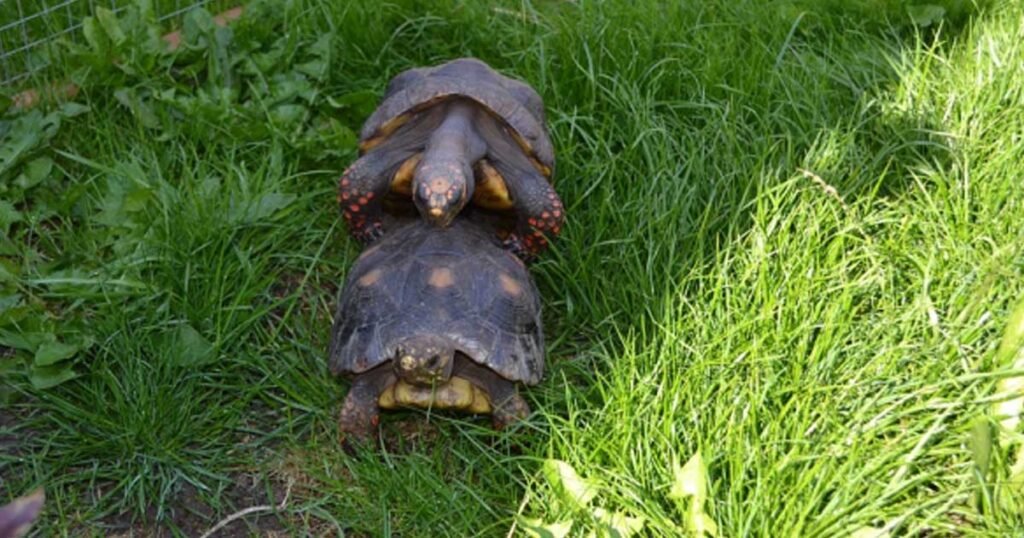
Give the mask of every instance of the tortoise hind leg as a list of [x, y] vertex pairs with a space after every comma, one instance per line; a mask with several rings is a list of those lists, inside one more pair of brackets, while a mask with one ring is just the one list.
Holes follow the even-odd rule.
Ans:
[[518, 392], [515, 383], [502, 377], [493, 371], [477, 364], [468, 359], [463, 358], [453, 375], [464, 378], [485, 391], [490, 399], [492, 411], [492, 423], [496, 429], [500, 430], [524, 419], [530, 414], [530, 407]]
[[549, 246], [549, 241], [560, 234], [565, 218], [563, 203], [549, 181], [522, 151], [493, 121], [481, 121], [478, 127], [482, 135], [488, 143], [487, 161], [503, 181], [517, 218], [517, 223], [514, 231], [505, 242], [505, 247], [515, 253], [525, 262], [532, 261]]
[[355, 377], [342, 406], [339, 419], [339, 428], [342, 438], [342, 443], [357, 442], [364, 442], [370, 439], [379, 421], [379, 412], [378, 399], [382, 391], [396, 379], [390, 368], [385, 365]]
[[505, 168], [504, 173], [515, 203], [517, 218], [516, 229], [505, 242], [505, 247], [517, 255], [525, 262], [533, 262], [549, 245], [549, 241], [559, 235], [565, 219], [564, 209], [561, 200], [546, 178], [533, 171], [521, 171], [517, 177], [511, 168]]
[[496, 403], [492, 403], [493, 408], [492, 423], [496, 429], [500, 430], [525, 419], [530, 413], [530, 407], [516, 389], [515, 385], [508, 380], [500, 379], [498, 385], [492, 386], [489, 392]]

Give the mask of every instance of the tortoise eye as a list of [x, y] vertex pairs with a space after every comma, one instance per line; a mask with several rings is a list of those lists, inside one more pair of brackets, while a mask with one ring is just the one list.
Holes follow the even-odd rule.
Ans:
[[437, 366], [441, 358], [437, 355], [435, 355], [429, 358], [427, 364], [428, 368], [433, 368]]

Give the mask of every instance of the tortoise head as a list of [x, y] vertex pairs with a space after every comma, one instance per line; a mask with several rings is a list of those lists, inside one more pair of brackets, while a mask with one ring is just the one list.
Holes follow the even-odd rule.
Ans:
[[446, 338], [433, 335], [416, 335], [403, 340], [397, 345], [394, 360], [394, 368], [397, 376], [409, 384], [420, 386], [429, 386], [446, 382], [450, 379], [454, 364], [455, 347], [451, 341]]
[[419, 168], [413, 178], [413, 201], [421, 216], [429, 222], [439, 227], [447, 227], [472, 198], [475, 179], [472, 169], [463, 162], [450, 162], [433, 166], [429, 166], [435, 163], [427, 163]]
[[428, 221], [438, 226], [446, 227], [472, 198], [476, 180], [473, 165], [487, 154], [488, 144], [480, 135], [476, 128], [480, 115], [477, 105], [462, 99], [454, 99], [438, 110], [443, 112], [443, 120], [430, 135], [413, 178], [413, 200], [420, 214]]

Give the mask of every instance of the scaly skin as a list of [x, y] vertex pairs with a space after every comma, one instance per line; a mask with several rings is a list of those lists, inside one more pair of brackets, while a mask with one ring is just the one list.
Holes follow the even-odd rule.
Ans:
[[505, 241], [505, 246], [526, 262], [532, 262], [545, 250], [549, 247], [549, 241], [558, 236], [561, 232], [565, 217], [564, 209], [561, 201], [551, 186], [545, 180], [543, 183], [531, 184], [524, 186], [536, 190], [519, 199], [517, 225], [516, 229]]
[[352, 236], [365, 244], [370, 244], [384, 234], [381, 201], [390, 188], [392, 177], [404, 161], [415, 155], [415, 151], [407, 150], [393, 149], [388, 151], [372, 152], [360, 158], [347, 168], [339, 180], [338, 186], [337, 201], [343, 217]]
[[413, 200], [422, 217], [440, 227], [447, 227], [471, 199], [476, 181], [472, 166], [483, 157], [487, 149], [486, 143], [475, 131], [474, 124], [479, 113], [475, 105], [456, 99], [448, 107], [443, 121], [428, 139], [422, 158], [415, 171], [412, 182]]
[[527, 262], [533, 261], [549, 246], [549, 242], [560, 234], [565, 220], [565, 211], [561, 200], [546, 176], [540, 173], [531, 161], [509, 137], [503, 128], [492, 119], [487, 118], [478, 123], [477, 128], [488, 145], [487, 161], [503, 178], [513, 204], [517, 221], [515, 229], [505, 241], [505, 247]]
[[379, 411], [378, 400], [380, 393], [397, 379], [389, 365], [385, 364], [355, 377], [342, 406], [339, 418], [339, 428], [343, 444], [363, 444], [370, 440], [379, 423]]

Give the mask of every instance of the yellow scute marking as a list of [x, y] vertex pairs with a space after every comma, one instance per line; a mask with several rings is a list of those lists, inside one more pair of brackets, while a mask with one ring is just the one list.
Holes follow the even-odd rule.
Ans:
[[428, 279], [428, 284], [433, 287], [440, 288], [446, 288], [452, 286], [454, 283], [454, 275], [450, 268], [434, 268], [431, 272]]
[[357, 284], [362, 287], [368, 287], [373, 285], [377, 283], [380, 279], [382, 275], [381, 269], [374, 269], [369, 272], [365, 274], [357, 280]]
[[506, 273], [500, 273], [499, 278], [503, 291], [509, 295], [518, 296], [522, 291], [522, 286], [516, 280]]

